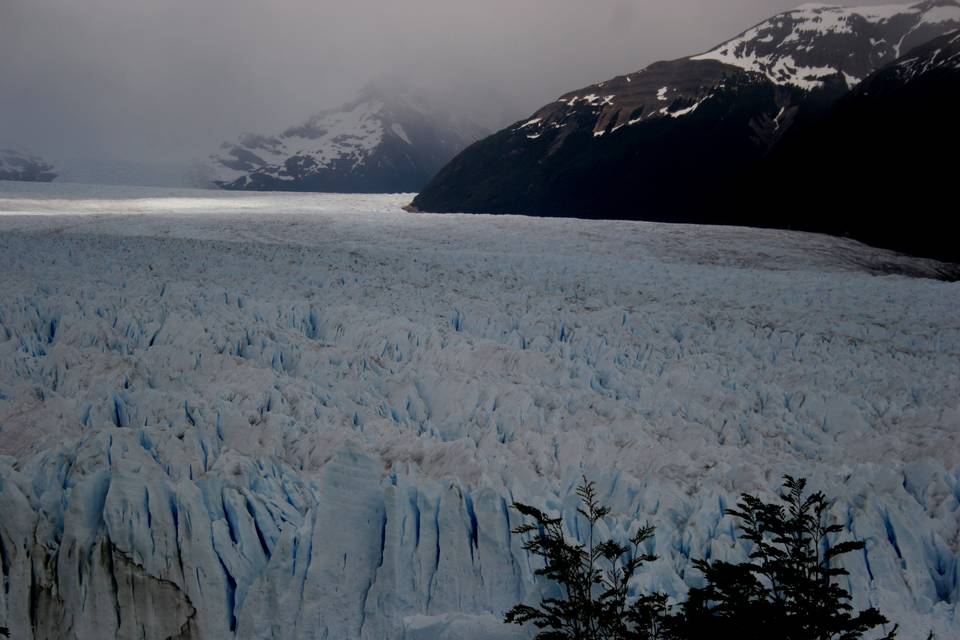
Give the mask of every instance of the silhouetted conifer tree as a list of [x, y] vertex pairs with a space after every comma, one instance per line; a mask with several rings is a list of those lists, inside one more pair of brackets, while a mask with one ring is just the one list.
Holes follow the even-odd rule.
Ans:
[[[512, 531], [525, 537], [523, 549], [543, 559], [544, 566], [535, 573], [557, 584], [561, 596], [542, 599], [540, 606], [517, 605], [505, 616], [505, 623], [533, 624], [541, 630], [536, 640], [699, 640], [729, 638], [743, 640], [855, 640], [889, 622], [875, 607], [856, 613], [850, 604], [851, 596], [835, 579], [849, 573], [833, 561], [840, 556], [863, 549], [863, 542], [833, 540], [844, 528], [828, 521], [830, 502], [822, 492], [806, 493], [806, 480], [785, 476], [779, 504], [766, 502], [744, 493], [735, 509], [726, 512], [739, 519], [743, 537], [754, 544], [748, 560], [741, 563], [694, 561], [694, 566], [705, 574], [706, 586], [690, 590], [689, 597], [677, 613], [672, 610], [665, 594], [642, 594], [630, 599], [627, 585], [643, 564], [657, 559], [640, 551], [640, 545], [654, 534], [653, 526], [639, 529], [628, 545], [595, 538], [597, 525], [610, 511], [598, 501], [593, 483], [585, 479], [578, 489], [581, 505], [578, 512], [589, 524], [586, 543], [570, 542], [564, 534], [562, 517], [553, 518], [533, 507], [515, 502], [514, 507], [529, 520]], [[896, 625], [882, 640], [893, 640], [897, 631]]]
[[644, 595], [629, 602], [627, 584], [644, 563], [656, 560], [655, 556], [640, 552], [640, 545], [654, 534], [654, 527], [641, 527], [626, 545], [614, 541], [597, 539], [597, 525], [609, 512], [609, 508], [599, 503], [594, 484], [585, 478], [577, 490], [581, 503], [578, 512], [588, 524], [586, 543], [569, 541], [564, 533], [562, 517], [553, 518], [532, 506], [516, 503], [512, 506], [529, 520], [512, 531], [525, 537], [523, 549], [543, 559], [544, 566], [535, 572], [555, 583], [562, 593], [559, 597], [542, 599], [539, 606], [517, 605], [505, 616], [505, 622], [519, 624], [531, 623], [541, 630], [536, 640], [644, 640], [660, 638], [659, 630], [667, 614], [666, 597], [660, 594]]
[[[695, 566], [706, 575], [706, 587], [691, 590], [682, 614], [674, 619], [676, 636], [697, 640], [730, 636], [743, 639], [780, 638], [787, 640], [857, 640], [866, 632], [889, 622], [875, 607], [855, 613], [850, 603], [851, 595], [834, 579], [849, 573], [833, 563], [837, 557], [863, 549], [865, 543], [856, 541], [834, 542], [829, 538], [844, 531], [841, 525], [828, 523], [827, 513], [830, 503], [822, 492], [806, 494], [806, 480], [785, 476], [780, 504], [765, 503], [757, 497], [743, 494], [736, 508], [726, 512], [739, 519], [743, 537], [754, 544], [748, 561], [741, 563], [694, 561]], [[897, 631], [895, 626], [885, 638], [892, 639]]]
[[667, 599], [663, 594], [643, 595], [629, 602], [628, 587], [630, 580], [645, 562], [656, 560], [656, 556], [640, 552], [640, 545], [653, 536], [654, 527], [641, 527], [626, 546], [613, 540], [597, 540], [597, 523], [610, 513], [610, 509], [599, 502], [594, 484], [585, 478], [577, 490], [581, 505], [576, 511], [587, 521], [587, 540], [583, 544], [568, 540], [563, 530], [563, 518], [553, 518], [529, 505], [514, 503], [513, 507], [529, 520], [512, 531], [516, 534], [526, 536], [522, 548], [542, 558], [544, 565], [535, 573], [555, 583], [560, 589], [560, 597], [542, 599], [538, 608], [520, 603], [508, 612], [504, 621], [517, 624], [531, 623], [541, 630], [536, 640], [644, 640], [661, 638], [660, 629], [667, 616]]

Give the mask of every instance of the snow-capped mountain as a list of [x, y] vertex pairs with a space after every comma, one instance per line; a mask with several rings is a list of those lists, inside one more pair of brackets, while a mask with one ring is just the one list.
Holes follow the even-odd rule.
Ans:
[[895, 4], [869, 7], [838, 7], [815, 3], [807, 4], [774, 17], [707, 52], [691, 58], [695, 60], [714, 60], [749, 71], [761, 73], [777, 84], [790, 84], [811, 89], [821, 86], [825, 79], [840, 73], [851, 87], [878, 68], [920, 45], [952, 29], [960, 27], [960, 4], [954, 0], [927, 0], [907, 6]]
[[214, 183], [226, 189], [349, 192], [414, 192], [423, 187], [445, 163], [485, 133], [481, 128], [432, 111], [418, 100], [376, 87], [369, 87], [356, 100], [339, 108], [319, 113], [300, 125], [273, 136], [246, 134], [236, 143], [226, 143], [214, 159], [218, 173]]
[[0, 149], [0, 180], [51, 182], [57, 177], [53, 166], [40, 158], [11, 149]]
[[718, 198], [749, 173], [793, 126], [821, 116], [858, 81], [919, 43], [960, 28], [960, 0], [929, 0], [915, 4], [852, 8], [806, 5], [776, 16], [705, 53], [658, 64], [563, 95], [525, 119], [475, 145], [453, 160], [414, 200], [414, 207], [427, 211], [456, 211], [725, 223], [743, 221], [739, 212], [717, 208]]
[[669, 62], [658, 62], [637, 73], [620, 76], [562, 96], [556, 102], [541, 109], [520, 127], [528, 139], [533, 139], [549, 128], [557, 128], [586, 111], [597, 115], [592, 132], [598, 137], [621, 127], [635, 125], [647, 119], [688, 115], [739, 76], [737, 69], [752, 75], [755, 82], [762, 76], [775, 85], [812, 91], [844, 82], [849, 89], [867, 75], [918, 45], [960, 27], [960, 0], [929, 0], [917, 4], [851, 8], [808, 5], [778, 15], [703, 54]]

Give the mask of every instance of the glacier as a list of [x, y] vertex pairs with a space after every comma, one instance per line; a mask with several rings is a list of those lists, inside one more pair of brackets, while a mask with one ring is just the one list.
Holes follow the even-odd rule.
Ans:
[[509, 531], [519, 520], [508, 506], [517, 499], [565, 516], [571, 537], [579, 535], [574, 488], [583, 474], [594, 480], [613, 512], [603, 528], [624, 538], [646, 522], [658, 527], [649, 549], [660, 558], [637, 577], [636, 589], [661, 589], [678, 600], [701, 579], [690, 558], [740, 559], [748, 550], [725, 511], [743, 491], [772, 497], [784, 472], [802, 476], [837, 500], [830, 513], [867, 548], [845, 562], [856, 607], [879, 606], [909, 639], [960, 637], [960, 284], [935, 279], [946, 267], [837, 238], [781, 231], [646, 223], [405, 213], [409, 195], [267, 194], [0, 183], [0, 623], [14, 638], [345, 639], [520, 639], [533, 632], [500, 623], [505, 610], [550, 588], [533, 581], [535, 566]]

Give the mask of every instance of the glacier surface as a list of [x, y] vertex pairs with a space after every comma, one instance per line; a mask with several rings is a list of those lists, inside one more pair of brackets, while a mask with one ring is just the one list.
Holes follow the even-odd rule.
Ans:
[[533, 633], [499, 622], [506, 608], [539, 595], [533, 565], [509, 530], [518, 523], [510, 502], [527, 501], [566, 516], [571, 536], [579, 535], [574, 488], [583, 473], [596, 481], [613, 512], [605, 527], [623, 537], [647, 521], [658, 528], [649, 550], [660, 556], [636, 584], [680, 597], [701, 579], [689, 558], [742, 558], [747, 549], [725, 511], [744, 490], [771, 497], [783, 473], [808, 476], [813, 486], [837, 498], [831, 514], [867, 548], [846, 563], [857, 606], [880, 606], [909, 639], [958, 637], [960, 518], [960, 285], [926, 278], [940, 267], [841, 239], [777, 231], [559, 219], [411, 214], [400, 209], [411, 197], [234, 193], [0, 183], [0, 623], [16, 638], [344, 639], [529, 638]]

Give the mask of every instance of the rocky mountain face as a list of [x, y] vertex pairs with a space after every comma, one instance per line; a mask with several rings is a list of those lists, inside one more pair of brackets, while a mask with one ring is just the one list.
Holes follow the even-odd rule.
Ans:
[[38, 157], [22, 153], [12, 149], [0, 149], [0, 180], [51, 182], [57, 177], [53, 166]]
[[814, 3], [807, 4], [769, 19], [693, 60], [716, 60], [745, 70], [760, 73], [776, 84], [789, 84], [809, 89], [819, 88], [825, 79], [840, 73], [851, 87], [880, 67], [898, 58], [914, 48], [953, 29], [960, 27], [960, 4], [955, 0], [926, 0], [910, 5], [895, 4], [860, 7], [835, 7]]
[[[955, 163], [949, 160], [960, 144], [960, 125], [955, 117], [960, 98], [960, 31], [956, 31], [916, 49], [867, 78], [823, 117], [792, 130], [760, 167], [750, 184], [761, 185], [759, 198], [743, 194], [743, 200], [755, 203], [751, 223], [765, 225], [767, 217], [787, 221], [794, 228], [848, 235], [875, 245], [960, 263], [960, 251], [950, 232], [956, 217], [951, 203], [956, 202]], [[776, 203], [774, 210], [765, 210], [760, 203]]]
[[224, 189], [374, 193], [383, 192], [412, 192], [420, 190], [445, 163], [486, 132], [476, 125], [458, 121], [454, 116], [436, 113], [417, 100], [371, 86], [358, 99], [339, 108], [319, 113], [300, 125], [273, 136], [246, 134], [235, 143], [225, 143], [214, 160], [218, 175], [213, 182]]
[[[752, 218], [747, 203], [733, 199], [790, 130], [819, 120], [861, 80], [919, 44], [960, 28], [959, 0], [930, 0], [910, 5], [850, 8], [809, 5], [778, 15], [701, 55], [665, 62], [561, 96], [524, 120], [474, 145], [451, 162], [414, 200], [414, 207], [427, 211], [483, 212], [709, 223], [742, 223]], [[765, 223], [783, 227], [790, 224], [770, 215]]]

